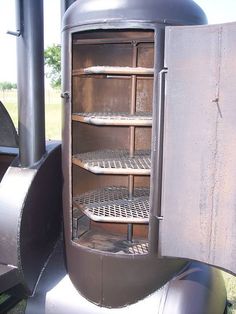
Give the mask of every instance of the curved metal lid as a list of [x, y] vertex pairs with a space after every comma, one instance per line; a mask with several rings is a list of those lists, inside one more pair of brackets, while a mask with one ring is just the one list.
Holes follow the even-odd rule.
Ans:
[[202, 9], [192, 0], [114, 0], [110, 1], [104, 0], [78, 0], [69, 8], [65, 14], [63, 22], [63, 29], [83, 25], [97, 23], [105, 23], [113, 21], [122, 21], [149, 22], [179, 25], [189, 25], [206, 24], [207, 20], [206, 16]]

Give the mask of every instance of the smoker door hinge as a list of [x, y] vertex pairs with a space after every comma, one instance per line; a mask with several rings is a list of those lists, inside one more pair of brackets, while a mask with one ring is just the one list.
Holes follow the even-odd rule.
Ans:
[[167, 73], [168, 71], [168, 67], [163, 67], [163, 69], [159, 72], [161, 73], [164, 72], [162, 73]]
[[66, 92], [61, 93], [61, 98], [64, 99], [68, 100], [70, 98], [70, 94], [67, 90]]

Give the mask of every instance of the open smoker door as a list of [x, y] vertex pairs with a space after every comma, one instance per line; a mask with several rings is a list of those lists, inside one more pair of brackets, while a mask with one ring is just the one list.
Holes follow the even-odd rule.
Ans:
[[185, 258], [196, 260], [219, 267], [236, 274], [236, 109], [236, 23], [222, 25], [185, 27], [168, 27], [166, 31], [166, 47], [165, 52], [167, 72], [165, 83], [165, 100], [162, 188], [162, 200], [161, 209], [163, 218], [161, 222], [159, 250], [162, 256]]

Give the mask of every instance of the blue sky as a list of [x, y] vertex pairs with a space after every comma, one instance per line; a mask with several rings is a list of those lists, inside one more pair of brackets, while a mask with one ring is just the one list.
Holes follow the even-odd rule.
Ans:
[[[7, 30], [15, 30], [15, 0], [0, 0], [0, 81], [7, 81], [16, 82], [16, 49], [15, 45], [16, 39], [12, 36], [5, 34]], [[220, 23], [236, 21], [236, 0], [195, 0], [204, 10], [208, 17], [209, 23], [213, 24], [216, 23]], [[45, 22], [45, 45], [46, 47], [54, 43], [60, 43], [60, 0], [44, 0]], [[31, 0], [34, 1], [38, 0]]]

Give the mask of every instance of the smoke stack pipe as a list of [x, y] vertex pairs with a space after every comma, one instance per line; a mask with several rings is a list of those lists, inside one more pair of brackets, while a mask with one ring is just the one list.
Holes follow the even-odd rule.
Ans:
[[17, 30], [18, 34], [17, 41], [18, 80], [18, 95], [19, 117], [19, 140], [20, 162], [22, 167], [31, 167], [40, 160], [45, 153], [45, 112], [44, 89], [44, 53], [43, 0], [31, 1], [33, 0], [17, 0]]

